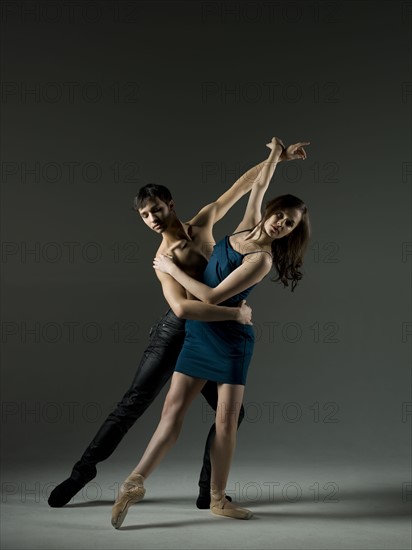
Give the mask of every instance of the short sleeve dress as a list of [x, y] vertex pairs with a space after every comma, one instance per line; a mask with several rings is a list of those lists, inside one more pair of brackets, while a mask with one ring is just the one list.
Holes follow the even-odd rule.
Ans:
[[[222, 383], [245, 385], [249, 366], [253, 352], [255, 337], [253, 327], [249, 325], [243, 325], [235, 321], [221, 321], [207, 322], [191, 320], [187, 320], [185, 327], [185, 340], [175, 368], [175, 371], [194, 377]], [[244, 256], [258, 252], [242, 254], [231, 246], [228, 235], [215, 245], [213, 252], [203, 274], [202, 282], [211, 287], [215, 287], [242, 263]], [[218, 305], [236, 307], [240, 301], [246, 299], [255, 284]]]

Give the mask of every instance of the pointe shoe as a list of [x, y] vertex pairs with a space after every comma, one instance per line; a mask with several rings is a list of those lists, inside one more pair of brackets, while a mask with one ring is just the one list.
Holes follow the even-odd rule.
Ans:
[[145, 493], [145, 489], [143, 485], [144, 477], [139, 474], [131, 474], [123, 483], [120, 488], [119, 493], [112, 510], [112, 514], [111, 523], [115, 529], [119, 529], [121, 526], [127, 514], [129, 506], [143, 499]]
[[[207, 493], [205, 492], [200, 491], [199, 495], [196, 501], [196, 505], [198, 509], [206, 509], [210, 510], [210, 504], [211, 500], [210, 493], [210, 489]], [[231, 497], [225, 494], [225, 498], [230, 502], [233, 501]]]
[[236, 507], [227, 500], [224, 493], [211, 491], [211, 498], [210, 509], [213, 514], [228, 517], [235, 519], [250, 519], [253, 515], [251, 511], [244, 508]]

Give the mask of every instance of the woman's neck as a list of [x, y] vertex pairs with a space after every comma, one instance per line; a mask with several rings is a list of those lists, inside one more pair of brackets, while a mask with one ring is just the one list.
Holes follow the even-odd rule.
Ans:
[[251, 241], [259, 245], [262, 249], [266, 249], [270, 251], [271, 247], [272, 239], [264, 232], [262, 226], [258, 225], [245, 237], [245, 241]]

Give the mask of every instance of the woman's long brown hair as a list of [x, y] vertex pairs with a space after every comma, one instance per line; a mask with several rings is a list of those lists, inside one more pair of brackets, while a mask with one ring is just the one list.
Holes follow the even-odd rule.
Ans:
[[291, 290], [293, 292], [298, 282], [303, 276], [299, 269], [303, 264], [303, 257], [305, 253], [310, 239], [311, 229], [308, 210], [304, 202], [296, 196], [289, 194], [284, 194], [273, 199], [266, 204], [262, 220], [257, 224], [263, 232], [263, 226], [267, 219], [278, 211], [292, 208], [297, 209], [301, 212], [302, 216], [301, 220], [295, 228], [287, 235], [279, 239], [274, 239], [271, 245], [273, 263], [278, 273], [278, 277], [272, 279], [273, 282], [281, 281], [286, 288], [290, 285], [288, 281], [292, 281]]

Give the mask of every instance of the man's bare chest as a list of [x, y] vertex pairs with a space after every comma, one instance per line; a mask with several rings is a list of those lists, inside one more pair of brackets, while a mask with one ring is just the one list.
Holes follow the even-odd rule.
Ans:
[[184, 239], [178, 240], [168, 246], [161, 247], [159, 252], [171, 256], [176, 264], [184, 271], [190, 275], [197, 277], [203, 272], [208, 262], [213, 249], [214, 243], [210, 240], [205, 239], [201, 232], [196, 232], [194, 230], [190, 240]]

